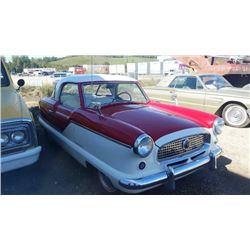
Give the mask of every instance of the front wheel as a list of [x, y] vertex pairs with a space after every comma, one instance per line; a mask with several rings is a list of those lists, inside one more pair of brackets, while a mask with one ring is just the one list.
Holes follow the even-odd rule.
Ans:
[[250, 122], [246, 109], [242, 106], [237, 104], [228, 104], [224, 109], [222, 115], [224, 120], [226, 124], [233, 127], [242, 128], [247, 126]]
[[109, 178], [99, 171], [98, 172], [98, 177], [100, 182], [102, 186], [105, 190], [106, 191], [109, 193], [115, 193], [117, 190], [113, 185]]

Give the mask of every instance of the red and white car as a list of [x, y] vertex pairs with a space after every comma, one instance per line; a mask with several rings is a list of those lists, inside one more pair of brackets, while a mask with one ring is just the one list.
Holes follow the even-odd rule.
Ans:
[[151, 101], [135, 79], [124, 76], [85, 74], [65, 77], [56, 84], [52, 98], [43, 98], [40, 102], [41, 115], [39, 119], [41, 124], [64, 149], [83, 165], [95, 167], [98, 171], [101, 183], [106, 190], [111, 192], [117, 189], [130, 193], [138, 193], [160, 185], [170, 183], [174, 184], [176, 180], [206, 166], [215, 169], [217, 158], [221, 154], [221, 149], [217, 144], [217, 135], [222, 132], [223, 120], [217, 116], [200, 111]]

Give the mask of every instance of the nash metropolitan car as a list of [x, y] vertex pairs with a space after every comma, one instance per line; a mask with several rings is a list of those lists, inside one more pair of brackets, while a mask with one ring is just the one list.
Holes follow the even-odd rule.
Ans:
[[[34, 163], [38, 160], [40, 154], [41, 148], [38, 144], [36, 132], [35, 127], [32, 116], [20, 94], [18, 92], [14, 87], [13, 83], [4, 65], [3, 61], [1, 61], [0, 71], [1, 91], [1, 172], [5, 172], [26, 166], [30, 165]], [[19, 88], [24, 85], [24, 80], [20, 79], [18, 81]]]
[[121, 76], [94, 74], [69, 76], [62, 79], [56, 84], [52, 97], [46, 97], [40, 100], [40, 115], [39, 120], [41, 124], [54, 139], [70, 154], [84, 166], [97, 168], [101, 184], [107, 191], [112, 192], [118, 189], [130, 193], [137, 193], [165, 184], [174, 187], [175, 181], [201, 168], [206, 167], [212, 169], [216, 168], [217, 159], [221, 152], [221, 148], [217, 144], [217, 135], [221, 133], [224, 123], [222, 119], [214, 115], [199, 111], [150, 101], [144, 91], [135, 79], [125, 76]]
[[179, 75], [174, 77], [172, 81], [166, 81], [162, 80], [157, 86], [145, 88], [148, 95], [154, 100], [160, 101], [197, 109], [215, 114], [223, 118], [226, 124], [233, 127], [247, 127], [250, 123], [250, 94], [249, 89], [241, 89], [233, 87], [224, 77], [216, 74], [200, 74], [196, 75]]

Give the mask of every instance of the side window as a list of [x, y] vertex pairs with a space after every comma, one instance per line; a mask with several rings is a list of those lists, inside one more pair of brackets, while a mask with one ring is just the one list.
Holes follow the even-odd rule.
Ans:
[[182, 88], [182, 86], [184, 83], [187, 77], [177, 77], [170, 83], [169, 87], [172, 88]]
[[64, 85], [62, 90], [61, 92], [60, 99], [60, 103], [64, 106], [72, 108], [79, 108], [80, 106], [80, 99], [78, 89], [78, 84], [70, 83], [68, 83]]
[[195, 77], [187, 77], [182, 87], [182, 88], [189, 89], [196, 89], [197, 82], [197, 78]]
[[0, 69], [1, 67], [0, 75], [0, 79], [1, 87], [4, 87], [9, 85], [10, 83], [9, 79], [3, 64], [1, 60]]

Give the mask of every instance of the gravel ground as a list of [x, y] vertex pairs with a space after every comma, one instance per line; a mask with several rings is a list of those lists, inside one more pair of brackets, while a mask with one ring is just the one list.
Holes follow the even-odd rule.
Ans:
[[[96, 172], [92, 169], [83, 167], [69, 155], [58, 145], [45, 136], [44, 130], [38, 127], [38, 134], [39, 142], [43, 148], [39, 161], [34, 165], [21, 169], [2, 174], [1, 185], [2, 194], [42, 194], [46, 195], [51, 194], [65, 195], [70, 194], [105, 194], [97, 179]], [[211, 171], [203, 169], [176, 182], [176, 191], [170, 190], [164, 186], [149, 191], [142, 194], [166, 195], [175, 194], [186, 194], [190, 195], [199, 194], [250, 194], [249, 146], [250, 138], [250, 128], [240, 129], [225, 127], [224, 133], [220, 137], [220, 144], [223, 149], [223, 155], [219, 158], [217, 171]], [[120, 191], [118, 194], [122, 194]]]

